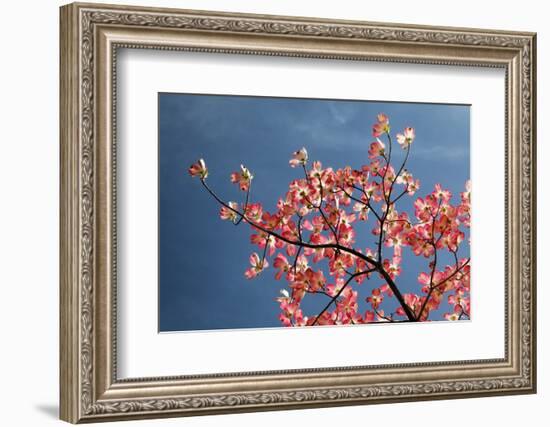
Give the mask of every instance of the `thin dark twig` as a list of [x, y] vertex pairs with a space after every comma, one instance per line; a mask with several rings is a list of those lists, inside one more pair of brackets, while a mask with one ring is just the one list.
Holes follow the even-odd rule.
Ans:
[[269, 235], [266, 237], [265, 244], [262, 258], [261, 263], [262, 268], [263, 268], [268, 246], [269, 238], [270, 237]]
[[407, 194], [409, 189], [409, 185], [407, 183], [405, 190], [396, 197], [391, 203], [392, 204], [394, 204], [406, 194]]
[[406, 154], [404, 159], [402, 163], [391, 184], [389, 193], [388, 198], [389, 199], [391, 198], [391, 194], [393, 190], [394, 185], [404, 168], [408, 160], [411, 145], [409, 144], [407, 147]]
[[330, 298], [332, 298], [333, 297], [326, 292], [327, 291], [318, 290], [314, 291], [307, 289], [306, 288], [306, 292], [310, 294], [321, 294]]
[[[245, 203], [243, 211], [246, 214], [248, 208], [250, 191], [252, 183], [251, 180], [250, 180], [246, 195]], [[236, 226], [239, 225], [242, 220], [243, 220], [244, 216], [241, 216], [235, 224]]]
[[303, 170], [305, 175], [306, 181], [307, 181], [309, 185], [310, 183], [310, 178], [305, 165], [306, 164], [302, 164]]
[[377, 269], [368, 269], [370, 270], [365, 270], [354, 274], [349, 277], [348, 278], [344, 285], [340, 288], [336, 295], [330, 300], [324, 308], [316, 317], [312, 325], [313, 326], [316, 324], [319, 319], [328, 309], [339, 297], [343, 291], [355, 277], [375, 271]]
[[385, 316], [385, 315], [380, 314], [380, 313], [373, 305], [372, 307], [374, 311], [377, 316], [386, 320], [389, 322], [394, 322], [393, 318]]
[[[296, 276], [297, 272], [297, 261], [301, 252], [302, 248], [302, 246], [299, 246], [296, 252], [293, 265], [294, 273]], [[301, 229], [301, 225], [302, 219], [304, 217], [299, 216], [298, 229], [298, 233], [300, 241], [302, 241]]]

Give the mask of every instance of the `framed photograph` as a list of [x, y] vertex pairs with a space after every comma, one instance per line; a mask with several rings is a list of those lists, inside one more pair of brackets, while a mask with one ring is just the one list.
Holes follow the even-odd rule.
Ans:
[[89, 4], [72, 4], [61, 7], [61, 213], [60, 354], [61, 418], [72, 423], [527, 393], [536, 392], [536, 258], [535, 249], [536, 211], [535, 152], [536, 36], [530, 33]]

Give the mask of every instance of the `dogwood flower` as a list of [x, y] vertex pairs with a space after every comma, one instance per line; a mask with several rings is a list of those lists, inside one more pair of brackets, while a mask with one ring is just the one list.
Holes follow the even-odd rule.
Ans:
[[384, 298], [379, 288], [376, 288], [372, 290], [372, 295], [366, 298], [366, 301], [371, 304], [374, 309], [378, 308], [379, 306], [382, 302]]
[[378, 137], [383, 134], [385, 133], [389, 133], [390, 129], [389, 124], [389, 120], [388, 116], [383, 113], [379, 113], [377, 116], [377, 123], [374, 124], [372, 130], [372, 134], [374, 137]]
[[288, 276], [291, 269], [291, 265], [289, 263], [287, 259], [283, 254], [279, 253], [278, 253], [274, 260], [273, 264], [274, 268], [278, 270], [275, 276], [276, 280], [280, 280], [284, 273]]
[[410, 127], [406, 127], [408, 128], [405, 128], [402, 134], [400, 133], [396, 135], [397, 142], [398, 142], [400, 146], [404, 149], [411, 145], [415, 137], [415, 132], [414, 128]]
[[195, 163], [190, 166], [188, 170], [189, 174], [193, 177], [198, 177], [201, 179], [206, 179], [208, 175], [208, 170], [205, 163], [204, 159], [201, 158]]
[[241, 164], [240, 167], [242, 172], [233, 172], [230, 176], [231, 182], [238, 184], [241, 191], [248, 191], [250, 187], [251, 180], [253, 179], [253, 176], [248, 169]]
[[229, 220], [235, 223], [237, 222], [239, 217], [237, 213], [235, 212], [238, 208], [238, 204], [235, 202], [230, 201], [228, 204], [229, 208], [225, 206], [222, 206], [220, 210], [220, 218], [223, 220]]
[[374, 159], [380, 156], [384, 157], [385, 151], [385, 146], [377, 137], [377, 140], [371, 143], [370, 146], [368, 153], [370, 159]]
[[303, 147], [303, 148], [293, 153], [293, 156], [291, 160], [289, 160], [289, 163], [291, 167], [295, 167], [306, 164], [308, 159], [308, 155], [307, 151], [305, 147]]
[[268, 261], [265, 259], [262, 260], [257, 253], [250, 254], [249, 261], [252, 266], [245, 271], [245, 276], [247, 279], [251, 279], [255, 277], [259, 274], [265, 269], [269, 266]]
[[436, 184], [435, 187], [434, 194], [437, 199], [441, 199], [443, 203], [448, 203], [450, 200], [452, 196], [451, 192], [448, 190], [444, 190], [440, 184]]

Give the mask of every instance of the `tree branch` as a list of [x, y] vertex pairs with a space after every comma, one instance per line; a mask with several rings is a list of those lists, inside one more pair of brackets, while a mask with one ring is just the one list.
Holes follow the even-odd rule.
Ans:
[[410, 321], [418, 321], [410, 308], [405, 302], [403, 297], [393, 280], [385, 270], [381, 261], [378, 261], [354, 249], [336, 243], [318, 244], [313, 244], [300, 240], [298, 241], [289, 239], [258, 224], [246, 217], [246, 215], [228, 205], [215, 194], [206, 183], [204, 179], [201, 179], [201, 183], [216, 201], [239, 216], [245, 221], [255, 228], [276, 238], [288, 244], [305, 247], [313, 249], [336, 249], [350, 254], [365, 261], [374, 267], [382, 276], [390, 287], [406, 314]]
[[[438, 205], [438, 209], [435, 215], [432, 215], [432, 221], [431, 236], [430, 243], [434, 249], [434, 257], [432, 261], [430, 280], [429, 284], [430, 288], [417, 317], [418, 321], [421, 318], [434, 289], [433, 282], [434, 277], [437, 265], [437, 244], [443, 235], [441, 232], [439, 237], [436, 242], [435, 237], [435, 225], [436, 219], [439, 214], [441, 206], [441, 199]], [[428, 311], [427, 316], [430, 315]]]
[[[243, 211], [246, 213], [247, 211], [249, 200], [250, 191], [252, 183], [252, 180], [250, 180], [246, 195], [245, 203]], [[241, 216], [235, 224], [236, 226], [240, 224], [240, 223], [243, 219], [243, 216]]]

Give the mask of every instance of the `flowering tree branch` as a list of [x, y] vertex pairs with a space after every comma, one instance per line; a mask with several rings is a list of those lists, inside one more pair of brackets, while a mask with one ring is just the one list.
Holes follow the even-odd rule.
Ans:
[[[468, 182], [458, 205], [451, 204], [451, 193], [437, 184], [434, 191], [414, 202], [415, 223], [411, 221], [407, 212], [398, 212], [397, 202], [407, 195], [412, 196], [418, 191], [420, 184], [406, 168], [415, 134], [413, 127], [396, 134], [396, 140], [405, 153], [397, 171], [392, 167], [393, 151], [388, 117], [380, 113], [373, 128], [373, 141], [368, 151], [369, 162], [358, 169], [347, 167], [341, 169], [323, 168], [319, 161], [308, 167], [308, 152], [304, 147], [294, 153], [289, 163], [291, 167], [301, 166], [305, 178], [292, 180], [286, 195], [277, 202], [277, 210], [273, 213], [265, 212], [262, 205], [249, 201], [253, 174], [241, 164], [241, 171], [232, 173], [230, 178], [245, 195], [243, 204], [223, 201], [207, 184], [208, 170], [203, 159], [189, 167], [189, 173], [199, 179], [205, 189], [221, 206], [220, 217], [237, 225], [244, 222], [252, 227], [251, 242], [261, 249], [262, 257], [253, 252], [245, 276], [251, 280], [268, 268], [271, 259], [277, 280], [285, 278], [291, 291], [283, 289], [278, 299], [281, 309], [280, 319], [285, 326], [309, 326], [329, 324], [355, 324], [382, 321], [427, 321], [430, 313], [438, 308], [445, 294], [453, 312], [444, 314], [447, 320], [458, 320], [469, 317], [469, 259], [459, 259], [458, 252], [465, 236], [462, 228], [470, 225], [470, 187]], [[423, 294], [403, 293], [396, 281], [401, 272], [401, 262], [404, 248], [409, 248], [413, 255], [429, 259], [429, 270], [417, 276]], [[374, 217], [374, 227], [370, 230], [376, 237], [376, 250], [356, 247], [356, 229], [359, 222], [369, 223], [370, 212]], [[373, 288], [366, 300], [372, 309], [362, 314], [358, 312], [358, 286], [366, 280], [371, 281], [377, 276], [384, 284]], [[307, 316], [302, 312], [301, 301], [308, 294], [322, 295], [330, 299], [317, 315]], [[388, 315], [381, 309], [384, 298], [395, 298], [398, 307]], [[452, 254], [455, 262], [440, 269], [439, 264], [445, 258], [438, 255], [442, 250]], [[329, 283], [322, 269], [314, 266], [326, 260], [333, 283]], [[393, 249], [392, 258], [385, 257], [385, 247]], [[382, 142], [381, 137], [386, 137], [388, 147]], [[403, 189], [393, 194], [398, 185]]]

